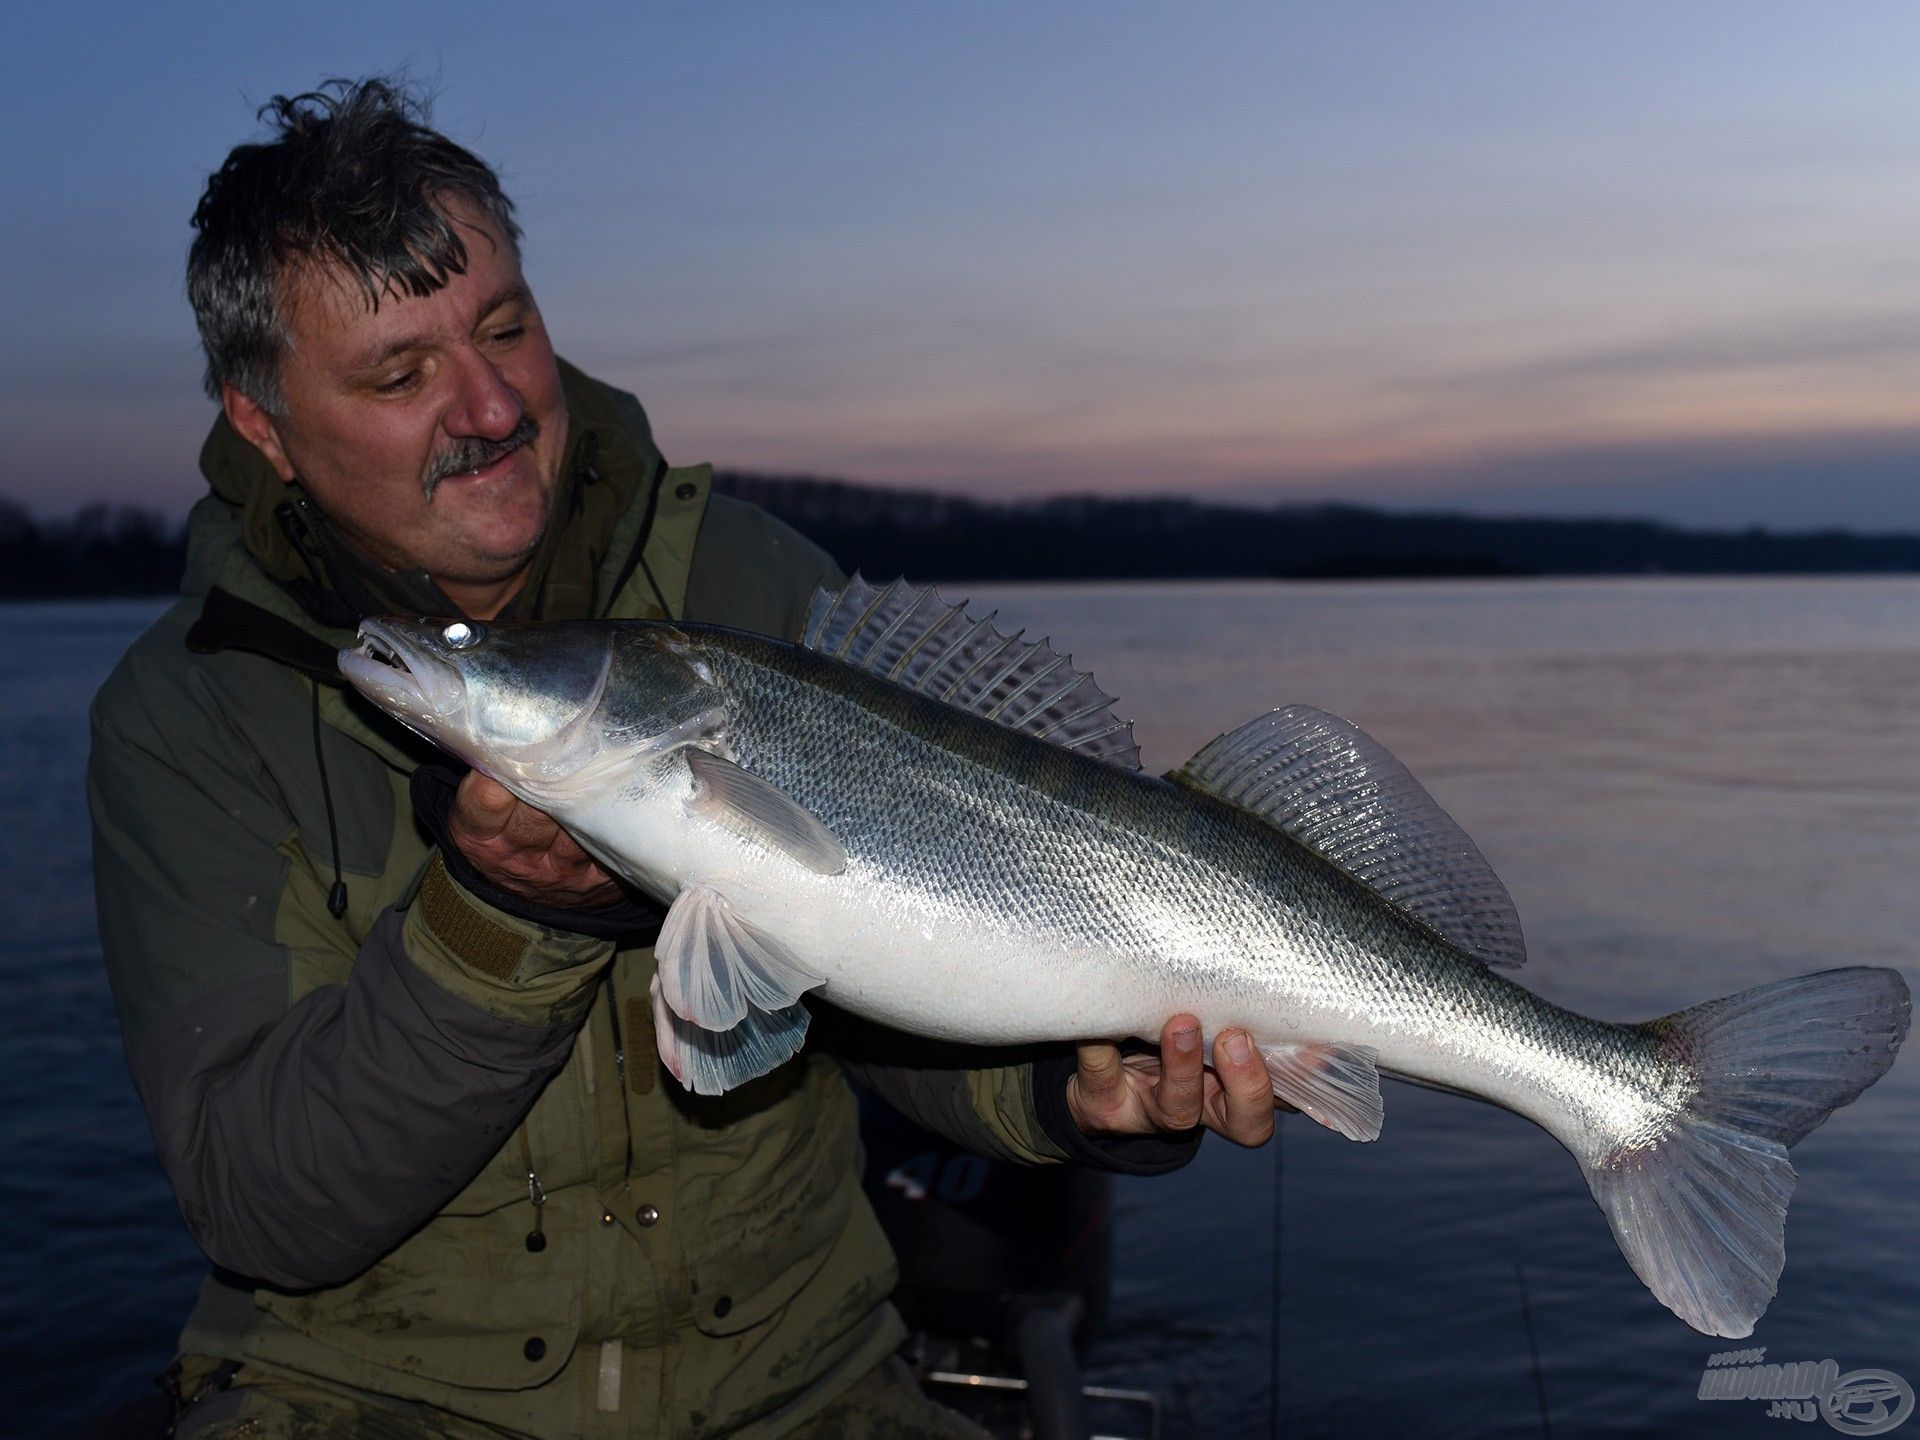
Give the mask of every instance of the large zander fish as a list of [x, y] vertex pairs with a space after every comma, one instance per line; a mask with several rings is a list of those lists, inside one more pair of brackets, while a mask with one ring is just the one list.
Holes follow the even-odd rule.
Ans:
[[1276, 710], [1214, 741], [1168, 779], [1141, 774], [1130, 730], [1069, 660], [899, 582], [882, 590], [860, 581], [816, 597], [801, 646], [716, 628], [654, 621], [503, 625], [369, 621], [339, 664], [364, 695], [555, 818], [611, 869], [671, 905], [656, 946], [655, 1009], [662, 1061], [692, 1091], [720, 1094], [796, 1054], [807, 1028], [806, 992], [906, 1031], [988, 1044], [1157, 1034], [1175, 1012], [1255, 1035], [1279, 1098], [1356, 1141], [1379, 1135], [1382, 1073], [1487, 1099], [1538, 1122], [1572, 1151], [1631, 1266], [1661, 1301], [1703, 1333], [1746, 1337], [1776, 1289], [1794, 1173], [1786, 1150], [1885, 1072], [1907, 1030], [1909, 992], [1893, 970], [1849, 967], [1779, 981], [1638, 1025], [1597, 1022], [1548, 1003], [1501, 974], [1524, 957], [1509, 895], [1464, 833], [1384, 749], [1346, 722], [1305, 706]]

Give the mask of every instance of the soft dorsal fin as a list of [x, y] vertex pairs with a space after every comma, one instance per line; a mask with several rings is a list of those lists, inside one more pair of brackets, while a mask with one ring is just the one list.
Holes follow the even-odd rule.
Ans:
[[1113, 698], [1044, 640], [1032, 643], [994, 628], [994, 614], [979, 619], [966, 614], [964, 603], [948, 605], [932, 587], [915, 587], [900, 579], [880, 589], [856, 574], [841, 591], [816, 590], [801, 644], [932, 698], [1058, 745], [1134, 771], [1141, 767], [1130, 723], [1114, 717]]
[[1308, 706], [1290, 706], [1270, 712], [1212, 741], [1170, 777], [1256, 814], [1372, 888], [1381, 896], [1490, 965], [1515, 968], [1525, 962], [1525, 950], [1519, 919], [1509, 893], [1465, 832], [1385, 748], [1349, 722]]

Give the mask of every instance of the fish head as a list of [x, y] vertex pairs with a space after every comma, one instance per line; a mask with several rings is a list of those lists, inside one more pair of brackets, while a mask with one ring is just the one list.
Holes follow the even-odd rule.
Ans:
[[339, 652], [340, 670], [359, 692], [429, 740], [547, 809], [571, 791], [608, 778], [609, 772], [719, 731], [724, 715], [712, 683], [677, 631], [666, 624], [504, 623], [378, 619], [361, 624], [357, 645]]

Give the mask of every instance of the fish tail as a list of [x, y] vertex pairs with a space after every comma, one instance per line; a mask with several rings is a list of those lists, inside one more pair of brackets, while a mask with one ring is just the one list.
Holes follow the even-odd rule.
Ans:
[[1684, 1065], [1698, 1088], [1658, 1139], [1629, 1139], [1585, 1167], [1591, 1187], [1628, 1262], [1654, 1295], [1698, 1331], [1728, 1338], [1746, 1337], [1773, 1296], [1784, 1262], [1784, 1221], [1796, 1178], [1786, 1150], [1886, 1073], [1908, 1029], [1909, 989], [1897, 971], [1853, 966], [1777, 981], [1669, 1015], [1640, 1027]]

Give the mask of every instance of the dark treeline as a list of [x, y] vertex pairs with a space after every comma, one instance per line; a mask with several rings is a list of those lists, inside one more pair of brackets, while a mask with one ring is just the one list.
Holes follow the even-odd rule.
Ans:
[[0, 500], [0, 598], [161, 594], [177, 589], [185, 560], [184, 526], [140, 509], [90, 504], [63, 521], [39, 521], [18, 507]]
[[1344, 505], [1244, 508], [1176, 499], [1068, 498], [1002, 503], [801, 478], [722, 474], [716, 487], [758, 503], [825, 545], [840, 561], [876, 575], [905, 574], [969, 579], [1270, 577], [1295, 579], [1568, 574], [1909, 572], [1920, 570], [1920, 535], [1861, 536], [1846, 532], [1693, 531], [1644, 520], [1504, 519], [1394, 512]]
[[[842, 563], [874, 574], [959, 579], [1175, 578], [1246, 577], [1290, 579], [1675, 573], [1753, 574], [1920, 571], [1920, 535], [1858, 535], [1848, 532], [1704, 531], [1633, 520], [1490, 519], [1453, 514], [1398, 513], [1345, 505], [1236, 507], [1177, 499], [1066, 498], [1004, 503], [806, 478], [721, 473], [715, 487], [762, 505], [826, 546]], [[0, 500], [0, 597], [153, 594], [176, 589], [184, 558], [184, 527], [142, 510], [89, 505], [65, 521], [41, 521]]]

